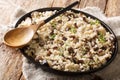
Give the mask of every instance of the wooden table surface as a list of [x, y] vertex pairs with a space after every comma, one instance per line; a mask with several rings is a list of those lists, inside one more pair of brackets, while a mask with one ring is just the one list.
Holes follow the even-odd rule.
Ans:
[[[74, 0], [0, 0], [0, 24], [8, 25], [11, 21], [11, 15], [14, 11], [16, 7], [16, 6], [20, 6], [22, 7], [28, 12], [35, 9], [46, 7], [63, 7], [71, 3], [72, 2], [76, 1]], [[25, 79], [22, 73], [22, 56], [19, 51], [17, 51], [6, 46], [1, 42], [0, 43], [0, 80], [25, 80]], [[75, 7], [79, 8], [83, 8], [89, 6], [96, 6], [100, 8], [105, 14], [105, 15], [109, 17], [112, 16], [120, 16], [120, 0], [79, 0], [80, 2], [81, 3], [77, 6]], [[9, 51], [4, 49], [7, 48], [12, 49]]]

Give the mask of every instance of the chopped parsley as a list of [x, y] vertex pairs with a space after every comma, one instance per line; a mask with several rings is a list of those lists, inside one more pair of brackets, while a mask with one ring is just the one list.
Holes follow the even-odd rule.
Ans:
[[84, 56], [87, 52], [87, 51], [85, 47], [83, 47], [82, 49], [82, 53]]
[[98, 38], [98, 40], [102, 43], [104, 43], [106, 41], [105, 37], [103, 33], [99, 33]]
[[100, 21], [98, 20], [94, 20], [96, 21], [91, 21], [90, 24], [92, 25], [96, 25], [100, 24]]
[[51, 39], [54, 39], [56, 35], [57, 34], [52, 34], [52, 36], [51, 34], [49, 38]]
[[51, 26], [55, 28], [57, 24], [56, 22], [51, 22], [51, 24], [50, 22]]
[[76, 33], [77, 32], [76, 28], [72, 26], [70, 30], [71, 33]]
[[58, 55], [63, 56], [63, 52], [64, 52], [63, 48], [59, 48], [60, 54]]

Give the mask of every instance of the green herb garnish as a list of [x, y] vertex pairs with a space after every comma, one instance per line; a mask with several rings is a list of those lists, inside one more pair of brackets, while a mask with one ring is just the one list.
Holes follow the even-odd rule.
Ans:
[[63, 53], [58, 54], [61, 56], [63, 56]]
[[76, 28], [72, 26], [70, 30], [71, 33], [76, 33], [77, 32]]
[[59, 47], [60, 54], [58, 55], [63, 56], [63, 53], [64, 51], [62, 47], [60, 49]]
[[69, 46], [66, 42], [65, 44], [65, 47]]
[[55, 21], [50, 23], [52, 27], [54, 27], [55, 28], [57, 24]]
[[91, 21], [90, 24], [92, 25], [96, 25], [94, 24], [99, 25], [100, 23], [100, 21], [98, 20], [94, 20], [96, 21]]
[[84, 56], [87, 52], [87, 51], [85, 47], [83, 47], [82, 49], [82, 53]]
[[104, 43], [106, 41], [105, 37], [103, 33], [99, 33], [98, 38], [98, 40], [102, 43]]
[[51, 39], [54, 39], [56, 35], [57, 34], [53, 34], [52, 36], [51, 34], [49, 38]]

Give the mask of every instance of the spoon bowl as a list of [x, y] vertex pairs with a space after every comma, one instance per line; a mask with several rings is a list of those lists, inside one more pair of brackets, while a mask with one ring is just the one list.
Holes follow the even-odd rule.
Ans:
[[25, 45], [30, 42], [34, 35], [34, 30], [30, 27], [21, 27], [23, 28], [18, 28], [8, 31], [4, 37], [4, 41], [8, 46], [15, 47], [20, 47]]

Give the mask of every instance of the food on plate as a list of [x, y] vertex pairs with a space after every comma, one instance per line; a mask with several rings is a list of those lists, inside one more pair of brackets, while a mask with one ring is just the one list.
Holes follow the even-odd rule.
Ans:
[[[114, 35], [107, 31], [101, 24], [99, 20], [88, 17], [81, 13], [75, 13], [71, 11], [67, 11], [44, 25], [38, 29], [36, 34], [33, 39], [28, 45], [23, 48], [24, 52], [30, 56], [32, 56], [35, 60], [40, 62], [41, 64], [46, 63], [48, 63], [49, 66], [54, 69], [65, 71], [75, 72], [79, 71], [82, 72], [97, 68], [101, 67], [103, 65], [111, 58], [113, 49], [114, 49]], [[56, 9], [55, 11], [37, 12], [33, 12], [31, 13], [31, 17], [32, 18], [28, 17], [23, 21], [19, 24], [19, 28], [20, 27], [24, 25], [30, 25], [39, 23], [39, 21], [44, 20], [48, 17], [57, 12]]]

